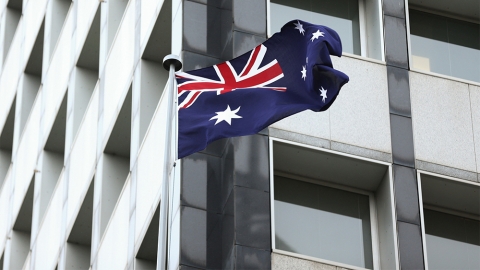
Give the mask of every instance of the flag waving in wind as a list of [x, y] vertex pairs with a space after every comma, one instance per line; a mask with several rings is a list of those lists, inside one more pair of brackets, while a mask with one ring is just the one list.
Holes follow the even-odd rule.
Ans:
[[269, 39], [252, 50], [232, 60], [206, 68], [187, 72], [176, 72], [178, 88], [178, 157], [181, 158], [204, 149], [210, 142], [223, 138], [254, 134], [275, 122], [291, 115], [307, 109], [314, 111], [324, 111], [333, 103], [341, 88], [349, 80], [347, 75], [333, 68], [330, 55], [341, 56], [342, 52], [341, 40], [336, 32], [328, 27], [312, 24], [299, 20], [294, 20], [284, 25], [280, 33], [276, 33]]

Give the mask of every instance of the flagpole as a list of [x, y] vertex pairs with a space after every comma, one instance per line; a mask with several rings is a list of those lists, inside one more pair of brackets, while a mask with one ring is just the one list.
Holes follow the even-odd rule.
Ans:
[[[172, 122], [176, 122], [177, 106], [173, 107], [174, 101], [177, 97], [175, 87], [175, 71], [182, 69], [182, 64], [178, 56], [170, 54], [164, 57], [163, 62], [163, 67], [169, 71], [169, 86], [166, 95], [168, 104], [167, 111], [167, 122], [165, 142], [164, 161], [163, 181], [162, 185], [161, 204], [159, 226], [159, 237], [157, 263], [157, 269], [167, 269], [168, 239], [169, 232], [168, 227], [168, 223], [169, 215], [168, 211], [169, 201], [169, 175], [174, 166], [174, 162], [177, 158], [177, 146], [174, 150], [174, 156], [172, 159]], [[178, 134], [175, 130], [174, 135]]]

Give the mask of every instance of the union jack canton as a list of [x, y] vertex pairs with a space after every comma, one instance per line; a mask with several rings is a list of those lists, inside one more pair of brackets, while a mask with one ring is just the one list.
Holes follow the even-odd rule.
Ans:
[[349, 79], [347, 75], [333, 68], [330, 55], [341, 56], [342, 52], [341, 40], [336, 32], [328, 27], [312, 24], [299, 20], [294, 20], [284, 25], [279, 33], [275, 34], [269, 39], [252, 50], [234, 59], [209, 67], [187, 72], [176, 72], [178, 88], [178, 157], [181, 158], [204, 149], [210, 142], [223, 138], [255, 134], [273, 123], [286, 117], [304, 110], [321, 111], [328, 109], [335, 99], [341, 88]]

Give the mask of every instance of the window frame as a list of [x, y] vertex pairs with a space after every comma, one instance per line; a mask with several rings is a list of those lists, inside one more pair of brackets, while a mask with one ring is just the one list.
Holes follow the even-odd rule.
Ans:
[[[343, 55], [355, 58], [368, 58], [375, 59], [384, 63], [385, 59], [384, 44], [383, 21], [383, 10], [382, 6], [381, 1], [377, 0], [371, 0], [376, 2], [377, 5], [379, 5], [379, 10], [380, 14], [378, 14], [381, 26], [380, 29], [372, 29], [372, 31], [379, 30], [381, 33], [379, 42], [381, 47], [380, 54], [381, 54], [380, 59], [374, 58], [372, 56], [368, 56], [367, 48], [368, 48], [367, 32], [366, 11], [366, 0], [358, 0], [359, 16], [359, 24], [360, 46], [360, 55], [352, 53], [342, 52], [342, 56]], [[270, 38], [272, 36], [271, 21], [271, 12], [270, 8], [271, 4], [271, 0], [267, 0], [267, 21], [266, 25], [267, 29], [267, 38]]]
[[[375, 196], [374, 192], [325, 181], [282, 172], [275, 172], [273, 158], [273, 142], [280, 142], [318, 151], [331, 153], [338, 155], [352, 158], [388, 166], [389, 181], [391, 181], [393, 174], [391, 164], [379, 161], [343, 153], [335, 151], [290, 141], [272, 137], [269, 137], [269, 163], [270, 193], [271, 219], [271, 238], [272, 252], [285, 255], [336, 266], [350, 269], [363, 270], [368, 269], [343, 263], [320, 258], [293, 252], [277, 249], [275, 245], [275, 208], [274, 204], [275, 200], [274, 187], [274, 180], [276, 175], [286, 177], [292, 179], [324, 186], [369, 196], [369, 202], [372, 244], [372, 252], [373, 270], [380, 270], [380, 252], [377, 209], [375, 201]], [[396, 256], [396, 265], [398, 270], [398, 256]], [[393, 239], [397, 240], [397, 235], [395, 234]]]
[[413, 67], [412, 63], [413, 63], [411, 40], [410, 23], [410, 9], [414, 10], [453, 19], [473, 23], [480, 24], [480, 19], [477, 21], [446, 13], [439, 11], [431, 10], [427, 8], [414, 6], [410, 7], [409, 4], [409, 0], [405, 0], [405, 10], [407, 33], [407, 41], [408, 59], [410, 72], [411, 71], [424, 74], [437, 77], [451, 80], [469, 84], [480, 86], [480, 82], [474, 81], [453, 76], [435, 72], [431, 71], [427, 71], [419, 69]]
[[480, 216], [476, 216], [465, 213], [458, 212], [454, 210], [448, 210], [441, 207], [437, 207], [428, 205], [425, 207], [423, 202], [422, 183], [422, 175], [427, 175], [449, 180], [469, 185], [474, 186], [480, 187], [480, 183], [477, 183], [466, 180], [425, 171], [421, 170], [417, 170], [417, 186], [419, 198], [420, 217], [421, 227], [421, 232], [423, 251], [425, 270], [429, 270], [427, 252], [428, 254], [426, 239], [425, 227], [424, 214], [424, 208], [431, 210], [448, 214], [476, 220], [480, 220]]

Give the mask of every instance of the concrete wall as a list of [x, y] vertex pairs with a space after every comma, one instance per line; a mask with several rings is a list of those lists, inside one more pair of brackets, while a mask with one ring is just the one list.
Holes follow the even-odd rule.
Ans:
[[[334, 67], [348, 74], [351, 81], [342, 88], [333, 106], [325, 112], [317, 113], [306, 111], [293, 115], [273, 124], [269, 128], [270, 136], [289, 140], [366, 157], [372, 158], [388, 162], [392, 162], [390, 134], [390, 120], [388, 114], [388, 98], [386, 69], [385, 65], [377, 62], [361, 60], [351, 57], [345, 56], [341, 58], [333, 57]], [[364, 75], [368, 73], [368, 78]]]
[[410, 72], [410, 76], [413, 128], [414, 133], [416, 164], [418, 168], [467, 180], [478, 182], [480, 142], [479, 102], [480, 88], [476, 85], [450, 79], [433, 76], [415, 72]]

